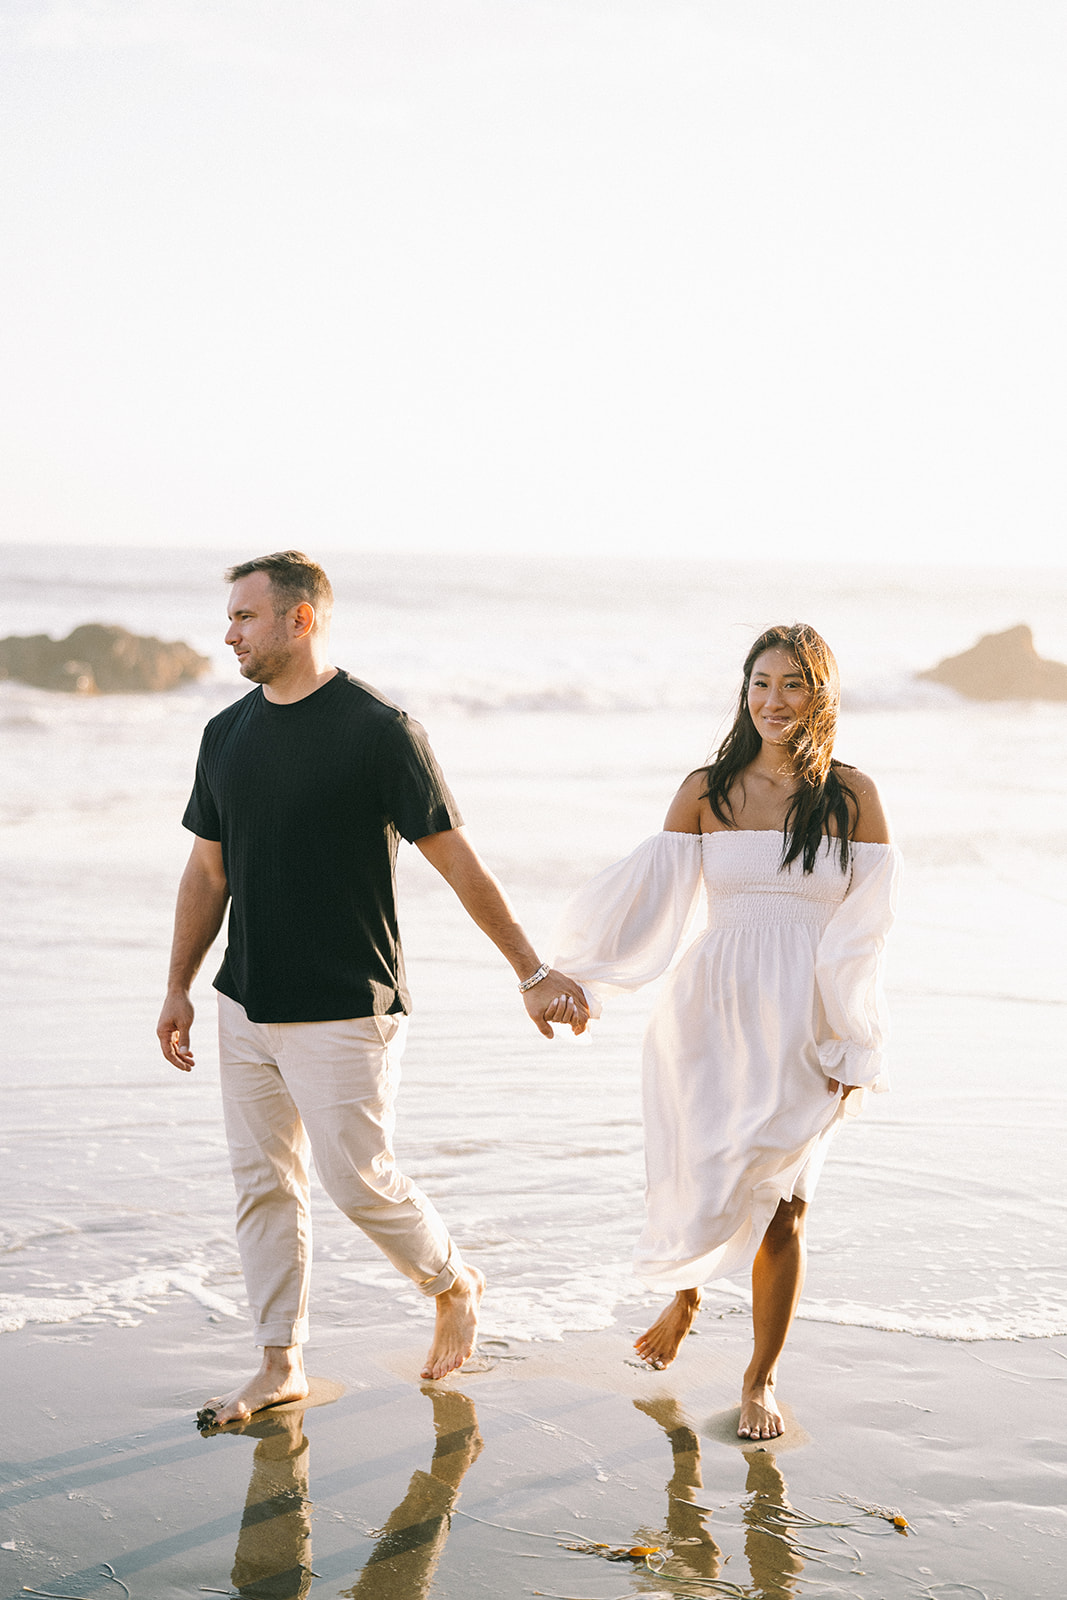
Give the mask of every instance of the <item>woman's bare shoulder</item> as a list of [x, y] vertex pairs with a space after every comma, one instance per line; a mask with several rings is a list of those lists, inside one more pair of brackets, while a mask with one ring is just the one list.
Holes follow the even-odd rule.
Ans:
[[840, 770], [841, 779], [855, 798], [855, 818], [851, 834], [853, 841], [886, 844], [891, 842], [889, 825], [876, 784], [872, 778], [858, 769], [841, 763]]
[[706, 794], [708, 774], [705, 767], [690, 773], [683, 781], [670, 805], [663, 825], [664, 831], [699, 834], [703, 831], [701, 825], [701, 814], [706, 805]]

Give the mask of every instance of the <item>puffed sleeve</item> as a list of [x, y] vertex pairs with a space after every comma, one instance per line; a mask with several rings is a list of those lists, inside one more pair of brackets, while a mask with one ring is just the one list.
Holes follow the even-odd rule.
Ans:
[[583, 887], [567, 905], [557, 928], [554, 967], [580, 981], [590, 1002], [591, 1015], [600, 1016], [602, 997], [639, 988], [664, 972], [683, 940], [697, 903], [701, 879], [701, 840], [699, 835], [664, 831], [640, 844], [629, 856], [608, 868]]
[[889, 1088], [882, 1058], [888, 1029], [882, 974], [885, 937], [894, 919], [900, 864], [899, 852], [893, 846], [869, 843], [853, 844], [850, 887], [842, 903], [823, 932], [816, 953], [816, 982], [829, 1035], [818, 1043], [818, 1054], [825, 1074], [845, 1085], [868, 1088], [878, 1092]]

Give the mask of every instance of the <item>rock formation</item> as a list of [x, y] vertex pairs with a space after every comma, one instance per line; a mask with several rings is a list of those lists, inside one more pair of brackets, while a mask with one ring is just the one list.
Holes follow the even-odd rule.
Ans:
[[983, 636], [971, 649], [942, 661], [936, 666], [916, 675], [921, 679], [948, 685], [968, 698], [985, 701], [1010, 700], [1067, 701], [1067, 664], [1041, 658], [1036, 652], [1030, 627], [1022, 623], [1000, 633]]
[[46, 635], [10, 636], [0, 641], [0, 678], [12, 678], [39, 688], [91, 694], [163, 691], [199, 678], [209, 669], [210, 661], [184, 643], [134, 635], [123, 628], [92, 623], [77, 627], [65, 640], [56, 641]]

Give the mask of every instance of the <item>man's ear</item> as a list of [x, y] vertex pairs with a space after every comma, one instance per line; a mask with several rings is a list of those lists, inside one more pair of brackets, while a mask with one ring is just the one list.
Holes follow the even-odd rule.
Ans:
[[298, 604], [289, 614], [292, 624], [294, 640], [305, 637], [315, 630], [316, 614], [311, 604], [305, 601]]

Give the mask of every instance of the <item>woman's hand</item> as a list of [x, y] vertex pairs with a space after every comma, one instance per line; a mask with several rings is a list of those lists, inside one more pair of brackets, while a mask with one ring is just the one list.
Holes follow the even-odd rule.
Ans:
[[571, 1027], [573, 1032], [578, 1035], [584, 1031], [589, 1019], [580, 987], [575, 985], [576, 994], [565, 993], [553, 999], [541, 1014], [545, 1022]]
[[830, 1078], [827, 1080], [829, 1093], [835, 1096], [840, 1089], [842, 1092], [842, 1099], [846, 1098], [853, 1090], [857, 1086], [851, 1085], [847, 1085], [843, 1087], [837, 1079]]

